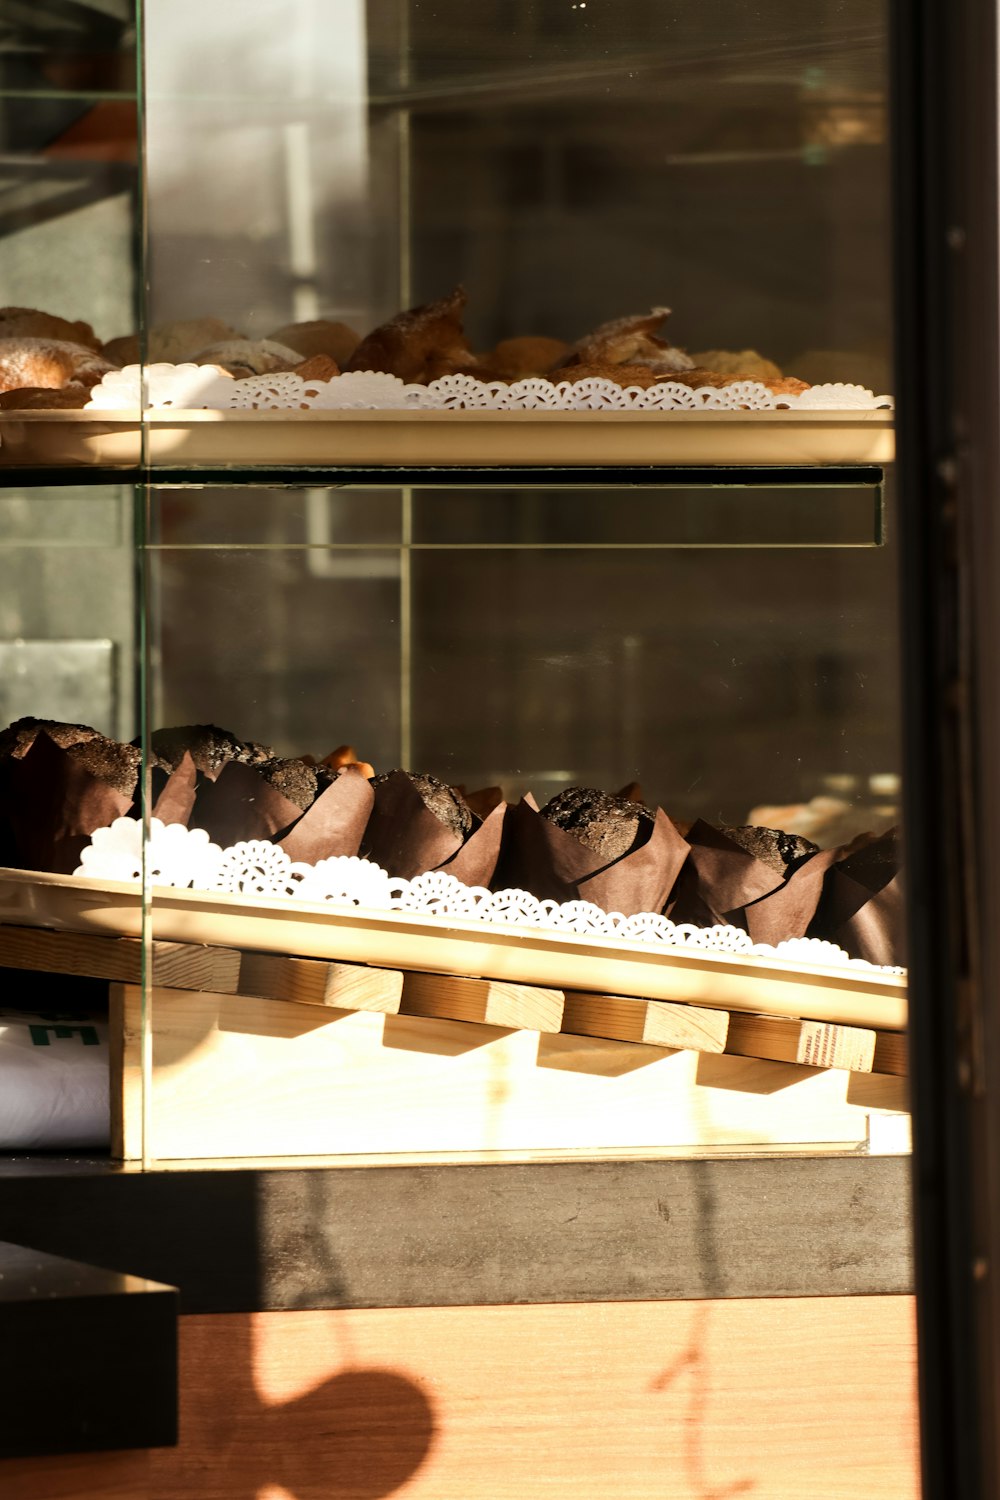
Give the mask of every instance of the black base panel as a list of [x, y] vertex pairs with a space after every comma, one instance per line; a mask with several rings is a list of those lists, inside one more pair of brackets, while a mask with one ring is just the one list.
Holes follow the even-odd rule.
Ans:
[[182, 1312], [243, 1312], [272, 1309], [425, 1306], [672, 1299], [888, 1294], [912, 1291], [909, 1161], [903, 1157], [816, 1156], [748, 1159], [259, 1168], [248, 1165], [177, 1171], [125, 1172], [104, 1161], [9, 1158], [0, 1161], [0, 1238], [95, 1264], [115, 1266], [180, 1288]]

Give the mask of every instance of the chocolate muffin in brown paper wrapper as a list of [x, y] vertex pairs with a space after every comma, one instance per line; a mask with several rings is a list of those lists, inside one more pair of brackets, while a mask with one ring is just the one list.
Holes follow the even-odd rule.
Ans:
[[838, 944], [853, 957], [888, 966], [904, 965], [906, 961], [905, 911], [901, 867], [901, 843], [898, 830], [892, 829], [882, 835], [863, 835], [844, 848], [834, 852], [838, 856], [827, 871], [819, 904], [807, 935]]
[[438, 868], [469, 885], [488, 886], [495, 867], [506, 808], [500, 804], [483, 820], [477, 818], [457, 791], [434, 778], [397, 769], [375, 777], [371, 783], [374, 795], [373, 809], [359, 851], [394, 877], [408, 879]]
[[140, 751], [89, 731], [88, 736], [60, 745], [47, 728], [39, 728], [27, 740], [11, 748], [0, 763], [0, 818], [5, 826], [6, 858], [16, 867], [71, 875], [78, 865], [80, 853], [95, 830], [130, 812], [138, 783]]
[[300, 819], [314, 798], [316, 786], [315, 772], [312, 772], [312, 790], [304, 806], [301, 800], [293, 800], [285, 791], [299, 791], [299, 786], [288, 786], [284, 778], [276, 774], [269, 780], [266, 772], [276, 762], [267, 762], [255, 767], [233, 759], [222, 766], [214, 780], [204, 779], [199, 783], [188, 825], [204, 829], [212, 841], [223, 848], [245, 840], [274, 838], [281, 835]]
[[629, 849], [610, 858], [585, 844], [580, 838], [543, 815], [530, 793], [508, 811], [503, 846], [493, 885], [494, 889], [517, 888], [527, 890], [541, 900], [566, 901], [586, 899], [604, 910], [630, 915], [661, 910], [687, 856], [689, 847], [662, 809], [647, 812]]
[[370, 781], [358, 770], [348, 766], [339, 771], [330, 783], [321, 790], [311, 805], [280, 840], [281, 849], [294, 861], [315, 864], [324, 859], [341, 856], [355, 856], [358, 852], [374, 806], [374, 795]]
[[673, 922], [700, 926], [729, 925], [748, 931], [755, 942], [775, 943], [787, 938], [804, 936], [820, 897], [823, 870], [829, 861], [808, 841], [775, 830], [751, 828], [717, 828], [700, 819], [694, 822], [686, 834], [691, 850], [664, 910]]

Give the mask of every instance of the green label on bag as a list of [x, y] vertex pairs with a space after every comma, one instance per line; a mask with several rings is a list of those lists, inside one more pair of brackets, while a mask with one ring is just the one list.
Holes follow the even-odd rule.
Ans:
[[99, 1038], [95, 1027], [87, 1025], [45, 1024], [30, 1024], [29, 1030], [33, 1044], [37, 1046], [47, 1046], [51, 1044], [50, 1031], [56, 1039], [69, 1039], [78, 1034], [83, 1046], [99, 1046]]

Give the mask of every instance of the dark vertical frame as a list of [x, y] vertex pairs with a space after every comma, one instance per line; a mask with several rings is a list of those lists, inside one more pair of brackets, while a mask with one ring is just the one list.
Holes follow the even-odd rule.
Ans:
[[1000, 492], [1000, 399], [997, 244], [997, 23], [994, 0], [893, 0], [893, 101], [897, 370], [909, 893], [915, 1220], [924, 1500], [971, 1500], [1000, 1494], [996, 1438], [1000, 1372], [1000, 1313], [992, 1261], [1000, 1249], [1000, 800], [1000, 697], [997, 671], [1000, 640], [1000, 545], [995, 518]]

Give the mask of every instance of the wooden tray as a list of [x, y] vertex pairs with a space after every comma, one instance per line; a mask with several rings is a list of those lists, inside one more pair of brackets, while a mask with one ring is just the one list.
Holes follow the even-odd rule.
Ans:
[[395, 411], [210, 411], [154, 410], [144, 415], [78, 411], [10, 413], [0, 420], [0, 465], [140, 465], [145, 424], [148, 463], [181, 466], [318, 466], [406, 466], [475, 465], [591, 467], [601, 465], [758, 466], [885, 465], [894, 458], [893, 416], [887, 410], [714, 412]]
[[[906, 1028], [906, 979], [872, 970], [783, 963], [763, 957], [675, 951], [573, 935], [491, 927], [475, 922], [293, 902], [262, 901], [238, 896], [155, 887], [152, 905], [152, 935], [158, 940], [193, 943], [437, 973], [480, 977], [523, 984], [685, 1003], [748, 1013], [810, 1018], [816, 1021], [889, 1030]], [[136, 937], [142, 934], [142, 902], [138, 886], [24, 871], [0, 870], [0, 922]]]

